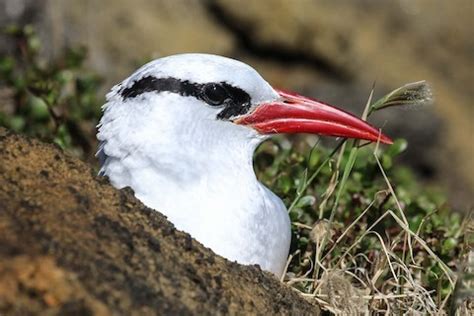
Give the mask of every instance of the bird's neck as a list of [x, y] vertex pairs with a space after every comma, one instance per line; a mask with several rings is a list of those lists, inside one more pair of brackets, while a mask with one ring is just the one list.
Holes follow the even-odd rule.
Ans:
[[[200, 131], [206, 130], [202, 126], [194, 128], [191, 124], [186, 130], [182, 130], [166, 137], [162, 134], [159, 138], [134, 146], [129, 144], [125, 141], [116, 141], [115, 144], [124, 144], [122, 149], [114, 148], [120, 157], [107, 157], [103, 167], [102, 172], [109, 177], [114, 186], [121, 188], [128, 186], [132, 188], [138, 198], [148, 206], [161, 211], [173, 221], [173, 217], [187, 214], [188, 210], [209, 214], [214, 211], [228, 210], [232, 212], [233, 205], [237, 210], [244, 210], [248, 209], [246, 204], [258, 199], [260, 185], [254, 173], [252, 159], [253, 153], [260, 140], [240, 136], [235, 138], [235, 133], [229, 133], [227, 128], [218, 129], [214, 126], [212, 130], [215, 135], [196, 135]], [[178, 218], [173, 222], [181, 222]]]
[[[261, 185], [256, 178], [252, 164], [252, 155], [249, 148], [240, 148], [236, 150], [227, 147], [219, 147], [221, 149], [211, 148], [196, 151], [189, 149], [183, 148], [172, 153], [165, 150], [158, 150], [154, 152], [137, 152], [131, 153], [125, 158], [121, 160], [110, 158], [105, 172], [116, 187], [131, 187], [137, 197], [146, 205], [163, 213], [179, 229], [190, 232], [195, 237], [205, 236], [210, 228], [202, 224], [222, 223], [234, 220], [239, 221], [249, 219], [252, 213], [257, 213], [261, 211], [263, 202]], [[199, 228], [207, 231], [195, 231]]]

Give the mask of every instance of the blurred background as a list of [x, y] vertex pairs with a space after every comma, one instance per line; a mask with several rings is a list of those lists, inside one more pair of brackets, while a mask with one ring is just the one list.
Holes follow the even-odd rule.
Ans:
[[[55, 63], [57, 72], [66, 78], [74, 73], [69, 70], [79, 66], [70, 60], [85, 59], [82, 67], [89, 70], [80, 89], [95, 92], [88, 100], [66, 99], [70, 107], [91, 104], [90, 113], [79, 117], [90, 119], [67, 126], [73, 136], [71, 142], [81, 142], [84, 159], [94, 161], [95, 124], [105, 92], [149, 59], [185, 52], [207, 52], [236, 58], [254, 66], [273, 86], [295, 91], [347, 109], [360, 116], [372, 87], [376, 81], [375, 96], [379, 97], [408, 82], [428, 80], [434, 89], [435, 103], [428, 107], [401, 109], [388, 109], [375, 114], [371, 121], [383, 127], [388, 136], [408, 139], [408, 148], [398, 163], [410, 165], [425, 184], [438, 184], [448, 192], [450, 203], [459, 210], [467, 210], [473, 205], [474, 181], [473, 109], [474, 53], [473, 19], [474, 13], [472, 0], [444, 1], [440, 0], [354, 1], [332, 0], [276, 0], [260, 1], [224, 0], [208, 1], [186, 0], [82, 0], [0, 0], [0, 27], [32, 25], [31, 29], [12, 30], [0, 37], [0, 54], [18, 54], [30, 57], [20, 45], [27, 36], [39, 69], [46, 63]], [[22, 85], [13, 79], [11, 62], [4, 58], [0, 64], [3, 83], [0, 87], [0, 112], [5, 118], [2, 124], [21, 131], [28, 131], [29, 122], [21, 119], [17, 105], [22, 96], [6, 88], [5, 82]], [[5, 117], [19, 117], [17, 124]], [[61, 92], [54, 100], [58, 101], [65, 92]], [[71, 114], [78, 109], [70, 108]]]

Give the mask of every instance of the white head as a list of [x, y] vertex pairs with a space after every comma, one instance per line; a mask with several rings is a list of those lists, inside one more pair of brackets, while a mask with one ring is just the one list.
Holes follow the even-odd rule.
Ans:
[[251, 159], [252, 151], [264, 137], [255, 130], [242, 125], [234, 124], [234, 120], [252, 110], [256, 105], [278, 99], [278, 93], [251, 67], [238, 61], [219, 56], [203, 54], [182, 54], [159, 59], [146, 64], [121, 83], [115, 86], [107, 96], [107, 102], [104, 106], [105, 111], [100, 123], [98, 138], [101, 142], [99, 155], [111, 157], [121, 157], [131, 150], [157, 154], [161, 164], [174, 164], [178, 161], [187, 161], [196, 165], [200, 159], [220, 159], [220, 153], [233, 148], [232, 152], [244, 155]]
[[143, 66], [121, 83], [115, 86], [107, 96], [107, 102], [104, 106], [105, 112], [101, 121], [98, 135], [101, 145], [99, 154], [109, 156], [120, 156], [132, 149], [138, 151], [156, 151], [157, 146], [167, 146], [173, 153], [173, 160], [179, 159], [180, 155], [195, 155], [195, 150], [204, 150], [207, 157], [212, 159], [213, 150], [219, 148], [220, 152], [224, 143], [226, 147], [245, 148], [251, 152], [268, 134], [305, 132], [347, 137], [362, 138], [374, 141], [380, 138], [382, 142], [390, 142], [389, 139], [367, 124], [342, 111], [319, 102], [297, 95], [275, 90], [251, 67], [241, 62], [220, 56], [205, 54], [181, 54], [158, 59]]

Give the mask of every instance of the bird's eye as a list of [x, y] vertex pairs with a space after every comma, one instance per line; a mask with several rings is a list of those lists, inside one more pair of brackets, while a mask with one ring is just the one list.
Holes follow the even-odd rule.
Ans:
[[225, 100], [229, 98], [229, 95], [225, 88], [218, 84], [208, 84], [204, 87], [203, 96], [206, 102], [211, 105], [216, 106], [223, 104]]

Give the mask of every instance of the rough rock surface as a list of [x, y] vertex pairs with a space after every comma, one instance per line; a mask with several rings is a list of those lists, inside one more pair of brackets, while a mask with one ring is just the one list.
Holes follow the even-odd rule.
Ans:
[[186, 234], [176, 230], [161, 214], [145, 207], [127, 190], [117, 191], [104, 180], [96, 179], [91, 168], [82, 162], [65, 154], [57, 147], [21, 137], [0, 129], [0, 315], [27, 315], [36, 314], [59, 315], [78, 315], [217, 314], [319, 314], [319, 309], [271, 276], [254, 266], [242, 266], [217, 256]]

